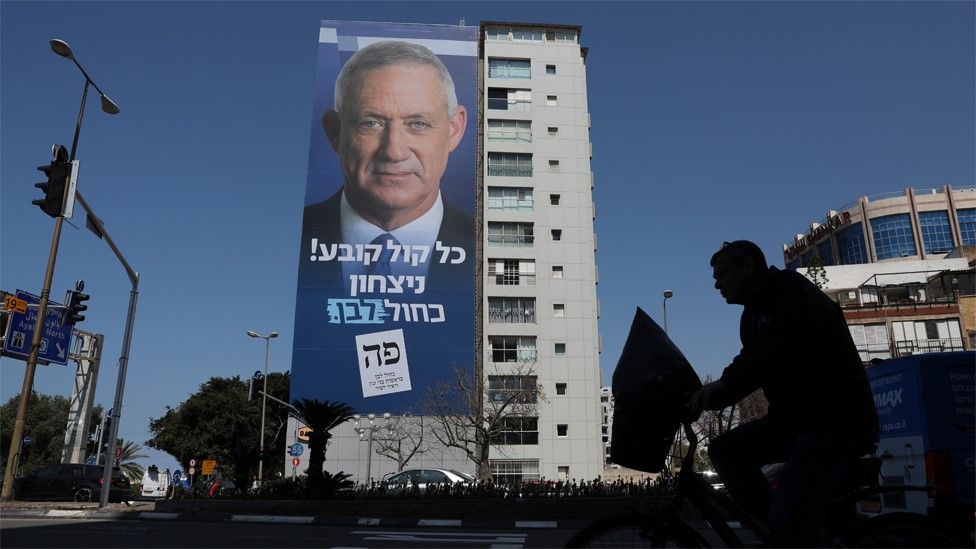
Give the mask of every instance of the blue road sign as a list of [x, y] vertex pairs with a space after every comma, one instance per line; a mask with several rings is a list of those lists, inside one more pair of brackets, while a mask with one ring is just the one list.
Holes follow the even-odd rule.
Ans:
[[29, 436], [25, 436], [22, 442], [22, 446], [30, 446], [32, 443], [32, 438]]
[[263, 374], [260, 370], [256, 370], [253, 376], [253, 379], [259, 381], [263, 379]]
[[177, 470], [173, 472], [172, 477], [173, 484], [179, 484], [181, 480], [182, 476], [181, 471]]
[[295, 457], [301, 456], [304, 451], [304, 445], [300, 443], [296, 442], [289, 447], [289, 454]]
[[[38, 357], [39, 361], [61, 364], [67, 364], [72, 326], [63, 324], [64, 310], [63, 305], [49, 300], [44, 320], [42, 337]], [[38, 310], [39, 297], [17, 289], [16, 296], [28, 302], [28, 310], [24, 313], [12, 312], [9, 321], [4, 341], [3, 352], [9, 355], [26, 359], [30, 352]]]

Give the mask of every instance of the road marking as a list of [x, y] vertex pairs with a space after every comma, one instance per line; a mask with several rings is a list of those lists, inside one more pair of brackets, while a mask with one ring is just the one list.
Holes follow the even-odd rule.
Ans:
[[77, 510], [49, 510], [44, 514], [48, 517], [73, 517], [82, 516], [86, 515], [89, 511]]
[[557, 528], [557, 522], [555, 521], [515, 521], [515, 528]]
[[418, 526], [445, 527], [458, 527], [462, 526], [462, 520], [440, 519], [420, 519], [418, 522]]
[[433, 543], [445, 543], [461, 545], [486, 544], [492, 547], [522, 547], [528, 534], [511, 532], [491, 533], [470, 533], [458, 531], [450, 532], [420, 532], [398, 531], [371, 531], [353, 531], [349, 534], [358, 535], [364, 535], [363, 541], [399, 541]]
[[139, 517], [143, 519], [176, 519], [180, 517], [179, 513], [155, 512], [140, 512]]
[[314, 521], [314, 517], [310, 516], [282, 516], [260, 515], [233, 515], [230, 522], [258, 522], [281, 523], [306, 524], [310, 524]]
[[357, 525], [362, 526], [375, 525], [379, 525], [381, 520], [380, 518], [359, 518], [357, 524]]

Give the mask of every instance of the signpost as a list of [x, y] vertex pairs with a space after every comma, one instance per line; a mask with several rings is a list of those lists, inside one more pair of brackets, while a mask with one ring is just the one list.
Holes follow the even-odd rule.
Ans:
[[[3, 354], [26, 360], [30, 352], [37, 316], [39, 297], [17, 289], [16, 297], [4, 299], [4, 306], [13, 305], [4, 340]], [[72, 326], [63, 324], [64, 306], [51, 301], [45, 313], [39, 353], [37, 362], [67, 365]], [[26, 302], [26, 307], [19, 307], [18, 302]]]
[[201, 469], [201, 474], [206, 475], [212, 475], [217, 466], [217, 460], [209, 459], [203, 459]]
[[300, 443], [296, 442], [289, 447], [289, 454], [293, 456], [297, 457], [302, 455], [304, 451], [304, 445]]

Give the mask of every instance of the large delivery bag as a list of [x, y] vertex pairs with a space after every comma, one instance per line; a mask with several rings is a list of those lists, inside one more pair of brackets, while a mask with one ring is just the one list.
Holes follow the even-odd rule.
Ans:
[[612, 391], [614, 399], [613, 427], [611, 445], [611, 462], [625, 467], [648, 472], [659, 472], [663, 467], [681, 421], [688, 393], [694, 392], [702, 386], [700, 379], [685, 357], [664, 332], [642, 309], [638, 307], [627, 339], [612, 378]]

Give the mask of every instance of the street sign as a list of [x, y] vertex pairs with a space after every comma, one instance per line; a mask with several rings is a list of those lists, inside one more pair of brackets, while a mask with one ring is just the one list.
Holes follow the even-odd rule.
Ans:
[[312, 431], [312, 429], [308, 427], [302, 427], [297, 430], [297, 439], [301, 441], [309, 441], [309, 435]]
[[182, 477], [181, 470], [177, 470], [173, 472], [172, 477], [172, 481], [174, 485], [180, 483]]
[[189, 464], [191, 467], [195, 467], [197, 463], [198, 462], [194, 459], [192, 459], [189, 462]]
[[201, 474], [206, 475], [212, 475], [217, 466], [217, 460], [210, 459], [206, 459], [202, 461]]
[[189, 469], [189, 475], [194, 475], [196, 471], [195, 468], [196, 467], [191, 466]]
[[[18, 358], [25, 359], [29, 356], [37, 315], [39, 297], [17, 289], [16, 298], [27, 302], [27, 310], [23, 312], [12, 311], [4, 340], [3, 353]], [[62, 305], [49, 300], [44, 319], [42, 337], [38, 357], [39, 362], [48, 363], [67, 364], [72, 325], [62, 325], [65, 312]]]
[[294, 467], [298, 467], [300, 464], [300, 459], [296, 457], [292, 459], [292, 464]]
[[19, 313], [27, 313], [28, 304], [25, 300], [17, 298], [15, 295], [3, 292], [3, 305], [6, 310]]
[[22, 441], [22, 446], [27, 447], [25, 446], [30, 446], [32, 443], [32, 438], [29, 436], [25, 436]]
[[263, 374], [260, 370], [256, 370], [253, 376], [253, 380], [259, 381], [263, 379]]
[[293, 456], [301, 456], [304, 451], [304, 445], [296, 442], [289, 447], [289, 454]]

